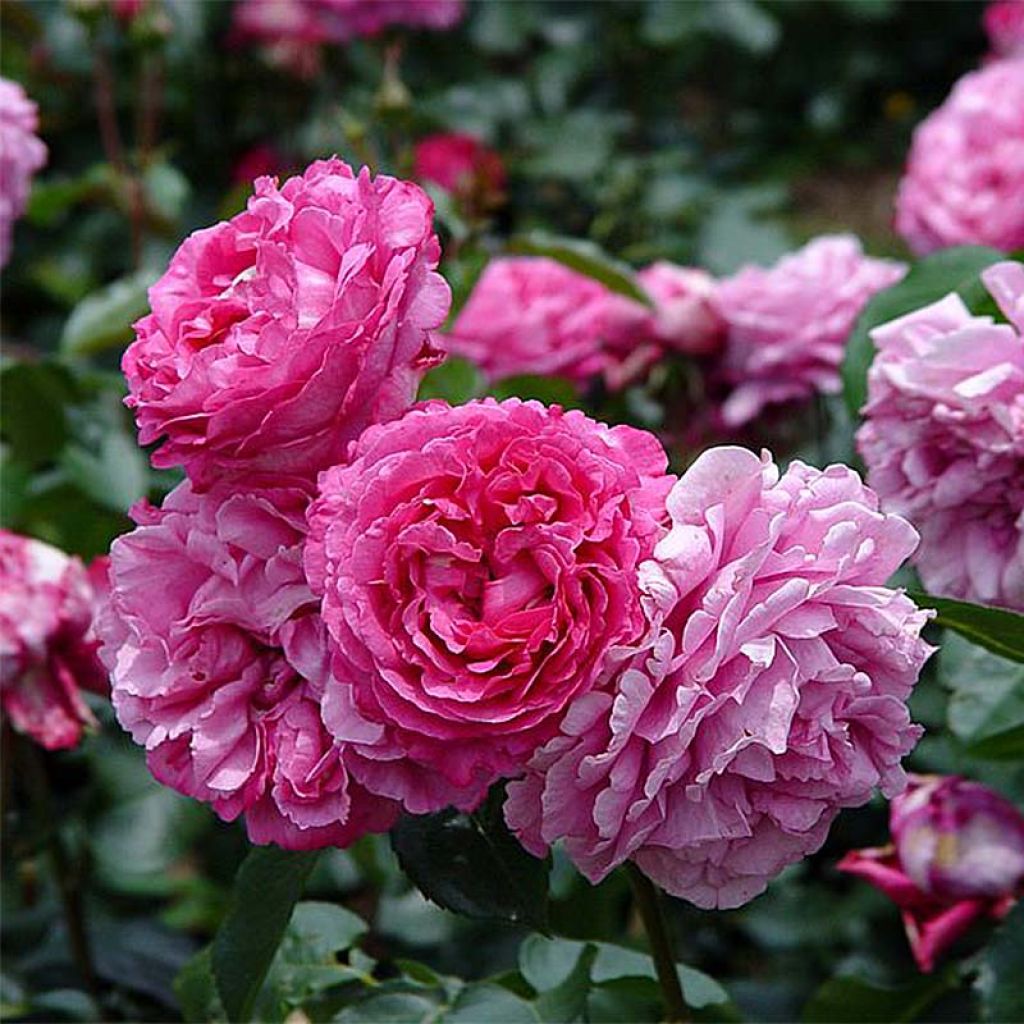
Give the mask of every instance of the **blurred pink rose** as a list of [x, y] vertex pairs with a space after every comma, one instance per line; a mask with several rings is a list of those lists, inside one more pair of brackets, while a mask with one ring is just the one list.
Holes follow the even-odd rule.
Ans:
[[14, 728], [48, 749], [72, 748], [79, 742], [85, 729], [96, 724], [79, 691], [86, 688], [101, 693], [107, 690], [107, 675], [96, 655], [97, 644], [93, 631], [94, 612], [105, 589], [106, 559], [99, 559], [87, 570], [78, 559], [42, 542], [0, 529], [0, 705]]
[[877, 500], [852, 470], [840, 465], [821, 471], [793, 461], [785, 472], [743, 448], [721, 447], [704, 452], [676, 484], [666, 501], [672, 528], [639, 571], [650, 632], [613, 650], [604, 683], [573, 702], [557, 736], [535, 755], [524, 778], [509, 784], [505, 818], [528, 850], [540, 855], [558, 840], [583, 873], [596, 882], [627, 858], [670, 893], [707, 908], [736, 907], [758, 895], [779, 870], [820, 848], [839, 809], [865, 804], [875, 787], [892, 796], [906, 785], [900, 762], [922, 731], [911, 723], [905, 702], [931, 649], [919, 637], [928, 615], [884, 583], [917, 544], [910, 524], [879, 512]]
[[[551, 736], [570, 700], [594, 686], [614, 645], [636, 640], [643, 625], [636, 569], [657, 540], [667, 487], [665, 452], [653, 435], [624, 426], [608, 428], [576, 412], [511, 399], [500, 404], [489, 398], [457, 408], [431, 402], [391, 424], [370, 428], [359, 441], [352, 464], [322, 473], [319, 496], [312, 507], [305, 565], [334, 645], [333, 672], [324, 700], [324, 721], [340, 742], [354, 744], [363, 760], [352, 771], [370, 790], [401, 801], [413, 813], [478, 803], [493, 780], [519, 771], [539, 744]], [[369, 735], [361, 720], [375, 722], [376, 735]]]
[[415, 29], [446, 30], [455, 26], [465, 14], [465, 0], [309, 0], [334, 40], [341, 41], [356, 37], [374, 36], [391, 27], [401, 27]]
[[440, 250], [432, 225], [433, 204], [417, 185], [363, 171], [357, 176], [340, 160], [318, 161], [279, 188], [273, 179], [259, 178], [246, 212], [190, 236], [173, 256], [169, 269], [150, 291], [151, 313], [136, 324], [136, 338], [122, 360], [142, 445], [161, 442], [151, 459], [160, 468], [181, 465], [199, 490], [224, 477], [249, 478], [254, 472], [299, 473], [312, 480], [318, 470], [344, 460], [349, 445], [369, 423], [401, 415], [413, 398], [424, 370], [435, 362], [431, 331], [445, 319], [450, 301], [449, 287], [436, 271]]
[[233, 29], [237, 36], [273, 44], [287, 41], [311, 44], [326, 42], [330, 36], [318, 15], [316, 5], [310, 0], [238, 0], [233, 7]]
[[505, 170], [499, 154], [471, 135], [455, 133], [441, 133], [425, 137], [416, 144], [414, 152], [414, 175], [419, 181], [433, 183], [452, 193], [469, 201], [477, 201], [485, 207], [493, 205], [503, 195], [506, 181]]
[[679, 266], [661, 260], [641, 270], [636, 277], [655, 303], [654, 336], [668, 348], [690, 355], [706, 355], [715, 353], [724, 344], [726, 324], [713, 305], [712, 298], [715, 288], [714, 278], [704, 270]]
[[495, 258], [487, 266], [444, 341], [451, 352], [475, 362], [492, 381], [520, 375], [551, 375], [565, 378], [582, 388], [601, 375], [614, 391], [641, 374], [657, 356], [661, 346], [654, 342], [651, 312], [641, 304], [614, 293], [596, 281], [546, 257]]
[[13, 225], [25, 210], [31, 187], [32, 176], [46, 163], [47, 148], [37, 136], [38, 117], [36, 104], [28, 99], [22, 87], [15, 82], [0, 77], [0, 268], [6, 265], [10, 255]]
[[946, 101], [916, 128], [904, 178], [896, 198], [896, 229], [916, 254], [924, 254], [940, 248], [968, 244], [988, 245], [1009, 252], [1024, 245], [1024, 57], [996, 61], [961, 78]]
[[277, 175], [287, 163], [271, 143], [263, 142], [252, 146], [239, 156], [233, 167], [231, 176], [233, 184], [251, 187], [258, 177]]
[[994, 0], [987, 5], [983, 17], [984, 28], [988, 37], [993, 55], [1000, 57], [1024, 55], [1024, 0]]
[[915, 562], [925, 587], [932, 593], [1024, 610], [1024, 288], [1024, 264], [1008, 261], [991, 266], [981, 276], [1014, 326], [971, 314], [956, 293], [872, 331], [877, 353], [868, 375], [868, 399], [856, 443], [868, 469], [868, 478], [887, 508], [911, 519], [923, 538]]
[[894, 846], [850, 852], [838, 865], [840, 869], [865, 879], [888, 895], [900, 908], [913, 954], [921, 971], [931, 972], [937, 959], [978, 920], [1005, 916], [1024, 884], [1024, 815], [1005, 798], [985, 786], [955, 776], [912, 777], [910, 789], [891, 803], [890, 824]]
[[808, 400], [818, 393], [831, 394], [841, 390], [839, 370], [847, 340], [855, 322], [870, 297], [904, 277], [907, 268], [899, 262], [866, 257], [858, 240], [850, 235], [828, 235], [817, 238], [768, 269], [750, 265], [718, 283], [712, 302], [726, 324], [724, 371], [733, 388], [722, 409], [724, 421], [730, 428], [745, 425], [771, 404]]
[[113, 542], [111, 560], [112, 596], [98, 623], [103, 657], [112, 675], [112, 698], [120, 722], [147, 751], [147, 762], [157, 779], [183, 793], [205, 801], [226, 821], [244, 814], [251, 841], [298, 849], [347, 845], [366, 832], [387, 830], [397, 816], [397, 805], [370, 794], [350, 778], [346, 752], [324, 729], [319, 706], [328, 677], [325, 637], [316, 602], [302, 573], [301, 553], [308, 497], [303, 487], [281, 483], [252, 494], [219, 487], [197, 496], [187, 481], [171, 492], [161, 509], [142, 503], [132, 511], [138, 528]]

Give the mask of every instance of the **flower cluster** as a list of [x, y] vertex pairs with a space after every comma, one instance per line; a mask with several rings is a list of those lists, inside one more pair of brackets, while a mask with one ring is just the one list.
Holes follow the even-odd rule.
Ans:
[[923, 254], [945, 247], [967, 244], [984, 244], [1009, 252], [1024, 246], [1024, 109], [1024, 55], [995, 61], [963, 77], [943, 104], [916, 128], [905, 173], [896, 198], [896, 228], [916, 254]]
[[890, 827], [893, 843], [886, 847], [852, 851], [839, 862], [839, 869], [865, 879], [890, 897], [900, 910], [913, 955], [921, 971], [930, 972], [941, 955], [980, 920], [1003, 918], [1024, 888], [1024, 816], [1010, 801], [983, 785], [957, 777], [912, 777], [909, 789], [891, 802]]
[[21, 216], [27, 203], [32, 177], [46, 163], [47, 149], [37, 136], [38, 118], [36, 104], [27, 97], [18, 83], [0, 77], [0, 268], [7, 264], [10, 254], [13, 223]]
[[981, 275], [1011, 323], [994, 323], [990, 317], [972, 315], [956, 293], [872, 331], [877, 353], [868, 375], [868, 400], [856, 442], [868, 469], [868, 478], [887, 508], [907, 517], [921, 530], [922, 542], [915, 561], [926, 588], [934, 593], [1024, 610], [1024, 264], [1008, 261], [992, 266]]
[[81, 689], [103, 692], [108, 684], [106, 674], [96, 655], [97, 642], [93, 630], [94, 616], [106, 586], [106, 559], [98, 560], [87, 569], [80, 561], [43, 542], [0, 530], [0, 706], [15, 728], [50, 750], [75, 746], [95, 719], [80, 694]]

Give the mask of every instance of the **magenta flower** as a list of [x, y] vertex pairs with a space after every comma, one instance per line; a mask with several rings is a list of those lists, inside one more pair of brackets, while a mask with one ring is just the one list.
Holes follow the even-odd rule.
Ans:
[[712, 303], [726, 324], [724, 372], [733, 389], [721, 410], [726, 424], [734, 428], [750, 422], [768, 405], [811, 399], [816, 393], [836, 394], [841, 388], [839, 369], [847, 340], [857, 318], [871, 296], [903, 278], [907, 267], [897, 262], [866, 257], [858, 240], [851, 235], [821, 236], [768, 269], [751, 265], [718, 283]]
[[106, 587], [106, 559], [99, 559], [87, 569], [78, 559], [42, 542], [0, 529], [0, 706], [16, 731], [24, 733], [49, 750], [74, 747], [95, 721], [80, 692], [83, 688], [101, 693], [107, 690], [107, 675], [96, 655], [97, 644], [93, 631], [93, 620], [99, 599]]
[[366, 832], [386, 830], [397, 817], [397, 804], [369, 794], [350, 777], [347, 751], [328, 734], [320, 717], [320, 702], [329, 677], [323, 626], [300, 565], [308, 496], [303, 488], [283, 481], [252, 494], [220, 486], [198, 496], [187, 481], [170, 494], [161, 509], [142, 503], [132, 511], [138, 528], [113, 542], [111, 561], [112, 596], [98, 623], [104, 660], [112, 675], [112, 698], [120, 723], [147, 752], [148, 766], [158, 780], [185, 794], [207, 802], [225, 821], [244, 815], [250, 840], [296, 849], [347, 845]]
[[505, 169], [499, 154], [471, 135], [456, 133], [440, 133], [427, 136], [417, 143], [414, 150], [414, 175], [420, 182], [436, 184], [447, 191], [468, 201], [477, 201], [484, 206], [494, 205], [504, 193], [506, 178]]
[[505, 818], [527, 848], [539, 856], [558, 840], [582, 872], [595, 882], [628, 858], [668, 892], [704, 907], [733, 908], [755, 897], [782, 868], [819, 849], [838, 810], [866, 803], [876, 786], [892, 796], [906, 785], [900, 762], [922, 731], [911, 723], [905, 702], [931, 649], [919, 636], [929, 615], [884, 583], [917, 544], [914, 530], [905, 520], [879, 512], [877, 500], [851, 469], [835, 465], [822, 472], [795, 461], [782, 475], [773, 462], [738, 447], [705, 451], [676, 484], [666, 501], [672, 528], [639, 571], [650, 629], [640, 641], [629, 641], [615, 648], [601, 683], [572, 703], [557, 735], [534, 756], [524, 779], [509, 784]]
[[581, 388], [600, 376], [615, 390], [636, 377], [655, 360], [661, 347], [654, 341], [650, 311], [645, 306], [612, 292], [598, 282], [546, 257], [495, 258], [488, 264], [446, 338], [448, 350], [475, 362], [492, 381], [520, 375], [551, 375], [566, 378]]
[[983, 24], [990, 43], [992, 53], [996, 58], [1024, 55], [1024, 0], [992, 0], [986, 7], [983, 17]]
[[47, 148], [38, 137], [38, 117], [36, 104], [27, 97], [22, 87], [16, 82], [0, 77], [0, 267], [5, 266], [10, 255], [13, 224], [24, 212], [30, 192], [32, 177], [46, 162]]
[[1008, 261], [991, 266], [981, 276], [1012, 324], [993, 323], [990, 317], [972, 315], [955, 293], [871, 332], [878, 350], [868, 376], [868, 400], [856, 442], [868, 469], [868, 479], [888, 509], [909, 518], [921, 532], [922, 542], [915, 561], [924, 585], [932, 593], [1024, 610], [1024, 287], [1024, 264]]
[[714, 307], [713, 298], [716, 284], [711, 275], [700, 269], [678, 266], [666, 261], [659, 261], [639, 271], [637, 279], [655, 304], [653, 336], [667, 348], [689, 355], [708, 355], [717, 352], [725, 343], [725, 322]]
[[644, 625], [636, 570], [662, 532], [657, 520], [671, 478], [665, 475], [666, 455], [654, 436], [628, 427], [604, 427], [578, 412], [527, 402], [483, 400], [455, 408], [431, 402], [391, 424], [370, 428], [359, 441], [351, 464], [322, 473], [319, 496], [310, 509], [305, 565], [331, 637], [334, 657], [324, 700], [324, 721], [339, 742], [355, 746], [361, 759], [352, 772], [367, 787], [420, 814], [450, 804], [472, 808], [495, 779], [519, 772], [537, 747], [554, 733], [569, 702], [590, 689], [604, 670], [607, 655], [616, 645], [636, 641]]
[[978, 920], [1004, 917], [1024, 885], [1024, 815], [1005, 798], [985, 786], [957, 777], [913, 777], [909, 789], [891, 802], [890, 823], [894, 846], [850, 852], [839, 864], [839, 869], [861, 877], [887, 894], [900, 908], [913, 955], [921, 971], [930, 972], [940, 956]]
[[433, 204], [417, 185], [363, 171], [357, 176], [340, 160], [320, 161], [279, 188], [272, 179], [259, 178], [246, 212], [192, 235], [177, 251], [166, 274], [150, 289], [151, 313], [136, 324], [137, 338], [124, 354], [123, 364], [142, 444], [162, 442], [151, 458], [157, 467], [183, 466], [198, 489], [229, 476], [244, 480], [259, 472], [301, 474], [312, 480], [319, 469], [345, 460], [348, 446], [369, 423], [400, 416], [413, 398], [423, 371], [435, 361], [431, 332], [445, 319], [451, 297], [447, 285], [436, 271], [440, 248], [432, 227]]
[[998, 60], [960, 79], [944, 103], [916, 128], [906, 170], [896, 198], [896, 229], [915, 253], [924, 254], [945, 247], [968, 244], [988, 245], [1009, 252], [1024, 245], [1024, 107], [1024, 58]]
[[317, 13], [334, 41], [343, 41], [357, 37], [376, 36], [387, 29], [400, 27], [411, 29], [446, 30], [455, 26], [465, 15], [465, 0], [306, 0]]

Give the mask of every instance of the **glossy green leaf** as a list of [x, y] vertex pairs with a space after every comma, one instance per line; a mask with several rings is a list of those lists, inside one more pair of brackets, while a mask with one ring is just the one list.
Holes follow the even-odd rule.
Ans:
[[115, 281], [87, 297], [75, 307], [65, 324], [60, 343], [61, 351], [67, 355], [84, 356], [127, 344], [133, 337], [132, 325], [149, 310], [147, 291], [157, 278], [155, 272], [143, 270]]
[[912, 592], [908, 595], [920, 606], [934, 609], [938, 612], [936, 624], [955, 631], [973, 642], [1002, 657], [1018, 662], [1024, 662], [1024, 615], [1005, 609], [975, 604], [918, 592]]

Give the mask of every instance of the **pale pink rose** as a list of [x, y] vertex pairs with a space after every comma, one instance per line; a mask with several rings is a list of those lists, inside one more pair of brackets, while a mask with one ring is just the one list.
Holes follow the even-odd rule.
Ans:
[[285, 481], [249, 494], [220, 486], [198, 496], [187, 481], [171, 492], [161, 509], [141, 503], [132, 512], [139, 527], [114, 542], [111, 557], [112, 596], [97, 625], [103, 644], [100, 652], [112, 675], [112, 699], [120, 722], [147, 751], [147, 761], [156, 779], [185, 794], [207, 802], [225, 821], [244, 815], [251, 841], [298, 849], [347, 845], [366, 832], [387, 830], [396, 818], [397, 804], [369, 794], [350, 777], [346, 751], [324, 729], [319, 708], [328, 676], [325, 632], [300, 564], [308, 494]]
[[492, 205], [503, 195], [506, 182], [505, 169], [499, 154], [471, 135], [456, 133], [440, 133], [425, 137], [416, 144], [414, 151], [414, 175], [419, 181], [434, 183], [447, 191], [467, 200], [479, 200], [482, 205]]
[[487, 266], [445, 340], [447, 349], [476, 363], [491, 381], [522, 375], [549, 375], [562, 377], [582, 388], [601, 376], [614, 391], [640, 374], [657, 356], [660, 346], [653, 342], [652, 312], [641, 304], [614, 293], [595, 280], [546, 257], [495, 258]]
[[714, 306], [727, 325], [723, 372], [733, 388], [722, 409], [723, 420], [730, 427], [742, 426], [755, 418], [767, 405], [811, 399], [816, 394], [837, 394], [841, 386], [839, 371], [846, 343], [856, 320], [871, 296], [902, 279], [907, 269], [902, 263], [865, 257], [860, 242], [851, 235], [828, 235], [817, 238], [768, 269], [751, 265], [720, 281], [713, 295]]
[[843, 858], [837, 867], [869, 882], [888, 895], [900, 909], [911, 950], [921, 971], [931, 972], [938, 958], [979, 920], [1001, 918], [1010, 910], [1024, 884], [1024, 815], [1004, 797], [985, 786], [955, 776], [912, 777], [908, 791], [891, 801], [890, 824], [894, 844], [886, 847], [853, 851]]
[[981, 275], [1012, 324], [994, 323], [989, 316], [973, 316], [956, 293], [872, 331], [877, 353], [868, 375], [868, 398], [856, 443], [868, 469], [868, 479], [887, 509], [909, 518], [922, 534], [915, 562], [925, 587], [932, 593], [1024, 610], [1024, 288], [1024, 264], [1008, 261], [992, 266]]
[[0, 704], [15, 730], [29, 736], [49, 750], [76, 746], [85, 730], [96, 723], [79, 690], [87, 689], [102, 693], [107, 689], [107, 674], [97, 657], [93, 621], [99, 600], [105, 590], [106, 559], [98, 559], [87, 570], [78, 559], [42, 542], [0, 529]]
[[919, 637], [927, 617], [906, 596], [883, 585], [916, 545], [916, 535], [908, 522], [879, 512], [877, 500], [852, 470], [839, 465], [820, 471], [794, 461], [782, 475], [773, 463], [742, 448], [722, 447], [704, 452], [674, 487], [667, 502], [672, 528], [639, 572], [651, 629], [646, 637], [615, 650], [602, 684], [573, 702], [557, 736], [535, 755], [524, 778], [509, 784], [505, 818], [528, 850], [540, 855], [558, 839], [583, 873], [595, 882], [628, 858], [665, 890], [703, 907], [735, 908], [759, 894], [779, 870], [820, 848], [839, 809], [864, 804], [877, 786], [892, 796], [906, 785], [900, 762], [922, 731], [911, 723], [905, 702], [931, 649]]
[[14, 222], [24, 213], [30, 192], [32, 177], [46, 162], [47, 148], [38, 137], [38, 117], [36, 104], [28, 98], [20, 84], [0, 77], [0, 267], [4, 267], [9, 259]]
[[446, 318], [450, 289], [436, 270], [440, 249], [432, 224], [433, 204], [417, 185], [363, 171], [357, 176], [340, 160], [320, 161], [279, 188], [273, 179], [259, 178], [246, 212], [189, 236], [173, 258], [169, 269], [150, 291], [151, 313], [136, 324], [137, 337], [122, 361], [142, 445], [161, 442], [151, 459], [158, 468], [182, 465], [198, 489], [226, 476], [246, 480], [255, 472], [298, 473], [313, 479], [318, 470], [344, 460], [349, 445], [369, 423], [401, 415], [413, 398], [423, 371], [435, 362], [431, 331]]
[[445, 30], [455, 26], [465, 15], [465, 0], [308, 0], [318, 13], [334, 41], [343, 41], [357, 37], [376, 36], [388, 28], [399, 27], [414, 29]]
[[945, 102], [916, 128], [906, 168], [896, 199], [896, 229], [915, 253], [923, 254], [946, 247], [969, 244], [988, 245], [1009, 252], [1024, 246], [1024, 57], [996, 61], [960, 79]]
[[592, 688], [612, 646], [635, 640], [644, 626], [636, 567], [654, 548], [668, 486], [665, 452], [653, 435], [624, 426], [609, 428], [577, 412], [512, 399], [499, 403], [489, 399], [454, 408], [438, 401], [416, 409], [397, 422], [368, 429], [358, 443], [352, 463], [321, 474], [319, 498], [312, 505], [305, 566], [334, 644], [333, 674], [324, 698], [324, 721], [338, 739], [356, 747], [363, 760], [352, 771], [371, 790], [399, 800], [413, 813], [478, 803], [493, 780], [519, 772], [538, 745], [553, 734], [570, 700]]
[[712, 299], [715, 288], [714, 278], [704, 270], [679, 266], [662, 260], [638, 271], [637, 279], [655, 303], [654, 336], [668, 348], [690, 355], [711, 355], [722, 347], [725, 337], [725, 322], [715, 308]]
[[986, 7], [983, 17], [983, 24], [990, 43], [992, 54], [996, 57], [1003, 57], [1024, 55], [1024, 0], [993, 0]]

